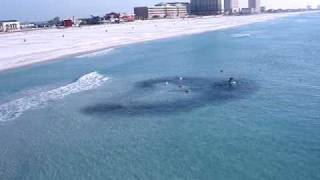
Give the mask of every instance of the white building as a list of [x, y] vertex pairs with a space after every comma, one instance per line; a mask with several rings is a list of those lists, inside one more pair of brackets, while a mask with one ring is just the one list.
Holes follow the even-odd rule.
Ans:
[[20, 29], [31, 29], [36, 28], [36, 25], [32, 23], [23, 23], [25, 24], [20, 24]]
[[164, 18], [175, 18], [186, 17], [188, 14], [188, 8], [185, 4], [181, 3], [171, 4], [165, 4], [161, 3], [151, 7], [138, 7], [134, 8], [134, 12], [137, 19], [145, 19]]
[[0, 32], [9, 32], [22, 30], [21, 29], [20, 23], [16, 20], [8, 20], [6, 21], [0, 21]]

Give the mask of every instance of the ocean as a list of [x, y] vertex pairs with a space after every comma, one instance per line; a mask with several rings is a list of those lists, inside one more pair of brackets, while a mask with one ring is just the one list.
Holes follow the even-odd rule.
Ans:
[[[187, 180], [230, 179], [249, 180], [266, 179], [315, 180], [320, 178], [320, 26], [320, 13], [312, 13], [273, 20], [224, 30], [128, 45], [106, 51], [43, 63], [7, 71], [0, 72], [0, 180], [58, 180], [69, 179], [86, 180], [91, 179], [100, 180], [155, 180], [182, 179]], [[232, 77], [237, 84], [231, 86], [227, 81]]]

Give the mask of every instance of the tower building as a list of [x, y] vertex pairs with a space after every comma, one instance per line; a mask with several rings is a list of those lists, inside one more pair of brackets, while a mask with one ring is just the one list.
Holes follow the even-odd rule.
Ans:
[[191, 13], [197, 15], [217, 15], [222, 13], [222, 5], [221, 0], [191, 0]]

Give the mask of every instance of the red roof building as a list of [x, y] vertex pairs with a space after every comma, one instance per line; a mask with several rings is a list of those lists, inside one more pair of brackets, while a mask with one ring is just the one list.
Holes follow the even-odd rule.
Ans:
[[72, 27], [73, 25], [73, 21], [71, 19], [67, 19], [63, 21], [64, 27]]

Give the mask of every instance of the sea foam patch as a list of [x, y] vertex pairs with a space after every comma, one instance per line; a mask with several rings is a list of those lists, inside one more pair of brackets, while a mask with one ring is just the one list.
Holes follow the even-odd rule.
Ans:
[[109, 53], [113, 50], [115, 49], [112, 48], [108, 48], [110, 49], [107, 49], [99, 51], [94, 52], [81, 55], [75, 57], [78, 58], [87, 58], [99, 56], [102, 56]]
[[88, 91], [89, 90], [94, 89], [100, 86], [109, 79], [109, 78], [102, 75], [96, 72], [91, 72], [93, 73], [86, 74], [79, 78], [76, 82], [48, 91], [39, 93], [34, 95], [28, 96], [13, 100], [4, 104], [0, 105], [0, 122], [4, 122], [13, 120], [21, 116], [24, 112], [29, 110], [34, 109], [40, 108], [47, 104], [48, 102], [57, 100], [62, 99], [66, 96], [84, 91]]

